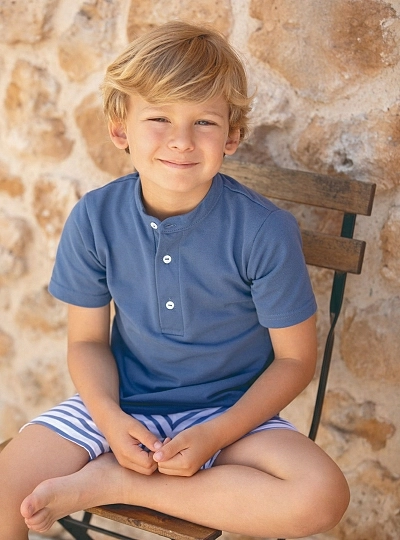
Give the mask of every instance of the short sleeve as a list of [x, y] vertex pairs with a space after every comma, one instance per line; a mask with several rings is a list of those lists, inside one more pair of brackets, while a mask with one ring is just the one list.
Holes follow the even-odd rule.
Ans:
[[99, 255], [86, 204], [86, 200], [84, 196], [73, 209], [64, 226], [57, 252], [55, 264], [49, 286], [49, 292], [57, 298], [67, 303], [84, 307], [102, 307], [110, 302], [111, 296], [107, 286], [106, 265]]
[[270, 214], [257, 233], [252, 248], [248, 271], [251, 283], [252, 295], [260, 323], [267, 328], [281, 328], [301, 323], [316, 312], [316, 303], [304, 258], [300, 231], [296, 220], [292, 214], [283, 210], [279, 209]]

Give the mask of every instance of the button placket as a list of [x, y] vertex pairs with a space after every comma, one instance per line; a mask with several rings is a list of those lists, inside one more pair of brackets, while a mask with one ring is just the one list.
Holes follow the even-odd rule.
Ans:
[[159, 226], [159, 240], [156, 253], [155, 264], [156, 280], [160, 322], [162, 332], [166, 334], [183, 335], [183, 320], [180, 294], [179, 269], [179, 246], [182, 233], [170, 233], [164, 232]]

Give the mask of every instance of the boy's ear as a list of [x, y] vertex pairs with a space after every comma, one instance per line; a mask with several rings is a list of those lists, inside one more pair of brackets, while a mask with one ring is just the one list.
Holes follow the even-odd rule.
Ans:
[[116, 123], [110, 122], [108, 126], [109, 134], [112, 141], [117, 148], [121, 149], [125, 149], [129, 146], [125, 129], [125, 126], [121, 123]]
[[233, 155], [237, 149], [239, 145], [240, 141], [240, 129], [238, 128], [229, 133], [227, 140], [226, 139], [224, 154], [229, 155]]

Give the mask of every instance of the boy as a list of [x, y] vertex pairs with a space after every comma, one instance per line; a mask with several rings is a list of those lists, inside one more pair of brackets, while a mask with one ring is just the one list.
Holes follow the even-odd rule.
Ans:
[[[243, 67], [235, 53], [217, 32], [174, 21], [135, 40], [109, 68], [102, 90], [111, 139], [118, 148], [128, 151], [137, 172], [87, 194], [74, 208], [63, 232], [49, 291], [69, 305], [68, 334], [68, 364], [78, 395], [29, 423], [1, 454], [0, 540], [27, 539], [27, 527], [42, 533], [63, 515], [99, 504], [122, 503], [145, 506], [212, 527], [250, 536], [301, 537], [330, 529], [339, 521], [348, 504], [348, 487], [341, 472], [324, 452], [277, 415], [312, 380], [316, 358], [315, 304], [302, 254], [299, 232], [293, 217], [230, 178], [218, 174], [224, 155], [233, 155], [246, 131], [250, 101]], [[116, 307], [110, 343], [110, 300]]]

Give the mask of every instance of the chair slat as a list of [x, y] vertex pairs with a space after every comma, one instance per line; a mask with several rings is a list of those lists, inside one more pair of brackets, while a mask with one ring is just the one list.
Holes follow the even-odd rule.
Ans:
[[221, 536], [222, 532], [218, 530], [209, 528], [189, 522], [157, 512], [147, 508], [115, 504], [116, 505], [101, 506], [89, 509], [87, 511], [94, 514], [149, 532], [153, 533], [175, 540], [213, 540]]
[[330, 269], [340, 272], [347, 272], [355, 274], [361, 274], [366, 242], [354, 239], [350, 239], [306, 230], [301, 230], [303, 245], [303, 250], [307, 264]]
[[221, 169], [223, 173], [233, 177], [266, 197], [337, 210], [344, 212], [365, 215], [371, 215], [372, 207], [375, 191], [375, 184], [349, 179], [299, 171], [247, 163], [226, 159]]

